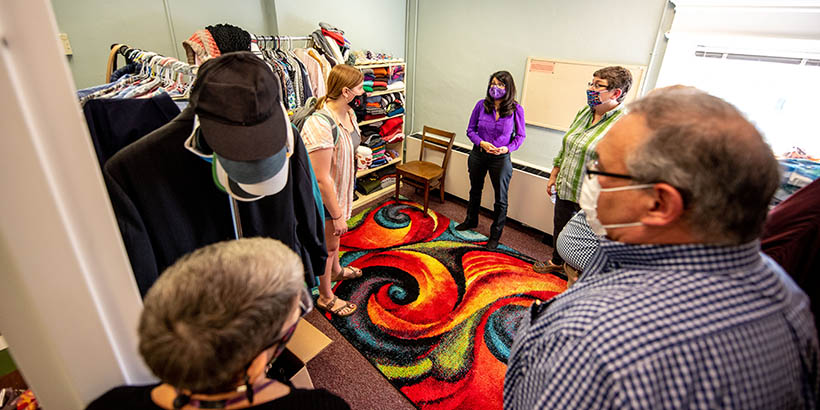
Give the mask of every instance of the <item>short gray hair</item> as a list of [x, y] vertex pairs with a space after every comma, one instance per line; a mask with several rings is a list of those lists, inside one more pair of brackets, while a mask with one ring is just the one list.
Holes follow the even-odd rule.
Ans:
[[632, 175], [641, 181], [669, 183], [683, 195], [686, 208], [684, 216], [693, 232], [702, 242], [720, 244], [740, 244], [756, 239], [761, 234], [770, 201], [779, 183], [779, 167], [771, 149], [756, 128], [735, 107], [723, 100], [691, 87], [676, 86], [654, 91], [629, 105], [628, 110], [631, 115], [642, 115], [650, 131], [649, 139], [626, 158], [627, 168]]
[[248, 364], [276, 339], [304, 284], [303, 267], [299, 257], [288, 247], [277, 240], [266, 238], [249, 238], [211, 244], [183, 257], [166, 269], [146, 295], [139, 327], [139, 350], [148, 367], [164, 382], [181, 389], [188, 389], [195, 393], [216, 393], [232, 389], [239, 383]]

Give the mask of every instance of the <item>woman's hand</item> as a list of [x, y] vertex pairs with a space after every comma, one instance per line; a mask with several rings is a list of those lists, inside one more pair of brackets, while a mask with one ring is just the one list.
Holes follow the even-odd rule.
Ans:
[[341, 216], [337, 219], [333, 220], [334, 231], [334, 235], [336, 236], [340, 236], [347, 232], [348, 228], [346, 221], [341, 218]]
[[548, 182], [547, 191], [548, 196], [552, 195], [553, 192], [556, 192], [556, 187], [557, 175], [560, 169], [558, 167], [554, 167], [552, 171], [551, 172]]
[[494, 154], [497, 149], [494, 145], [486, 141], [481, 141], [480, 146], [484, 151], [489, 153]]
[[496, 150], [492, 153], [496, 155], [501, 155], [505, 154], [509, 152], [508, 147], [504, 146], [496, 148]]

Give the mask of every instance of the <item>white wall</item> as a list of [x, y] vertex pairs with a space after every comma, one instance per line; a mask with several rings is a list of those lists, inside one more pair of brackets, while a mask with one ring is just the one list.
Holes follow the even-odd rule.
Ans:
[[[458, 141], [468, 143], [465, 133], [471, 110], [477, 100], [483, 98], [490, 75], [497, 70], [508, 70], [514, 77], [520, 99], [527, 56], [621, 64], [648, 65], [667, 0], [622, 0], [615, 2], [602, 2], [595, 0], [513, 0], [502, 3], [486, 0], [410, 1], [410, 32], [415, 28], [415, 17], [418, 21], [418, 32], [410, 35], [409, 59], [414, 59], [408, 67], [411, 83], [409, 97], [413, 131], [419, 131], [425, 125], [456, 132]], [[513, 159], [548, 168], [560, 147], [562, 132], [531, 126], [527, 126], [527, 139], [520, 150], [513, 154]], [[579, 84], [578, 93], [585, 93], [585, 84]]]
[[303, 36], [317, 29], [319, 22], [326, 22], [344, 31], [346, 37], [351, 43], [353, 50], [368, 49], [378, 52], [387, 52], [404, 59], [405, 45], [405, 16], [406, 0], [349, 0], [339, 1], [317, 0], [276, 0], [275, 7], [280, 35]]

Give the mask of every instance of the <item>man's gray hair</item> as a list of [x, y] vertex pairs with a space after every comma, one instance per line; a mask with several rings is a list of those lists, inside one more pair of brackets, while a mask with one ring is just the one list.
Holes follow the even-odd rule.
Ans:
[[628, 105], [630, 114], [643, 116], [650, 131], [647, 141], [627, 157], [626, 164], [629, 172], [640, 181], [665, 182], [675, 187], [684, 197], [685, 207], [684, 218], [698, 239], [706, 243], [725, 244], [740, 244], [756, 239], [761, 234], [770, 201], [779, 183], [779, 167], [771, 149], [758, 131], [735, 107], [721, 99], [691, 87], [678, 86], [653, 91], [645, 97]]
[[212, 393], [230, 391], [241, 382], [245, 370], [252, 360], [275, 341], [304, 284], [302, 262], [293, 251], [277, 240], [266, 238], [250, 238], [211, 244], [183, 257], [166, 269], [146, 295], [139, 327], [139, 350], [148, 367], [164, 382], [181, 389], [188, 389], [196, 393]]

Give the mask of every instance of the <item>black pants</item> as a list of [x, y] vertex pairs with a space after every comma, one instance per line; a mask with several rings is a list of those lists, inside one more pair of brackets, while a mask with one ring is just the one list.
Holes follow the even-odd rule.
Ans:
[[509, 152], [502, 155], [495, 155], [484, 152], [480, 147], [474, 146], [468, 157], [468, 167], [470, 182], [469, 202], [467, 212], [466, 222], [470, 224], [477, 224], [485, 176], [489, 172], [494, 191], [493, 221], [490, 231], [490, 238], [499, 239], [506, 221], [508, 190], [512, 172], [512, 166]]
[[551, 260], [554, 264], [561, 265], [565, 262], [564, 261], [557, 251], [557, 240], [561, 231], [575, 214], [581, 210], [579, 204], [568, 200], [564, 200], [560, 198], [556, 198], [556, 202], [554, 208], [554, 216], [553, 245], [554, 251]]

